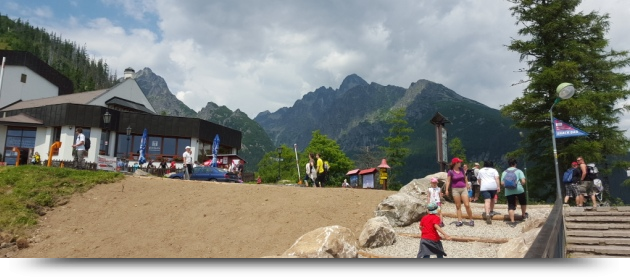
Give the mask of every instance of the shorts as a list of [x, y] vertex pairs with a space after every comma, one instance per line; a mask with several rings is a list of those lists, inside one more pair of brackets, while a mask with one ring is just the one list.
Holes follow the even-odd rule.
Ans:
[[515, 194], [507, 196], [508, 208], [508, 210], [515, 210], [516, 208], [516, 201], [518, 198], [518, 202], [521, 207], [527, 205], [526, 201], [526, 197], [525, 193], [520, 193], [522, 194]]
[[468, 196], [468, 191], [466, 187], [462, 188], [452, 188], [452, 191], [453, 197], [456, 196], [462, 197], [464, 195]]
[[578, 187], [577, 183], [572, 183], [568, 184], [565, 184], [565, 196], [567, 196], [573, 198], [577, 197], [579, 195], [578, 192]]
[[494, 199], [495, 195], [497, 195], [497, 190], [489, 190], [487, 191], [481, 191], [481, 195], [484, 199], [488, 200], [489, 198], [490, 200]]
[[593, 188], [593, 182], [591, 181], [580, 181], [577, 186], [579, 194], [586, 196], [589, 196], [594, 195]]

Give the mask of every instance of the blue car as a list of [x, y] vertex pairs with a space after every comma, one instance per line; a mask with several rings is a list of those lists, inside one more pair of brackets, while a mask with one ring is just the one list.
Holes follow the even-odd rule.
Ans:
[[[204, 166], [202, 167], [194, 167], [191, 175], [190, 180], [197, 180], [217, 182], [226, 182], [243, 183], [239, 179], [237, 174], [229, 171], [225, 169], [213, 167]], [[174, 179], [184, 179], [184, 172], [173, 174], [168, 177]]]

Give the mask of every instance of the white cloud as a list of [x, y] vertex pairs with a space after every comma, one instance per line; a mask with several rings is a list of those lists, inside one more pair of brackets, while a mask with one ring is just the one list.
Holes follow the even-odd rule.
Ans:
[[[291, 105], [305, 94], [322, 86], [337, 88], [345, 76], [355, 73], [369, 82], [405, 87], [420, 79], [427, 79], [445, 85], [460, 94], [497, 109], [521, 95], [525, 85], [511, 86], [527, 76], [517, 70], [526, 66], [519, 62], [519, 55], [506, 48], [519, 29], [509, 9], [512, 4], [503, 0], [485, 1], [463, 0], [406, 0], [392, 1], [332, 0], [310, 1], [278, 0], [259, 1], [195, 0], [184, 1], [166, 0], [101, 0], [108, 8], [117, 7], [120, 12], [86, 20], [83, 14], [51, 21], [45, 12], [35, 15], [31, 12], [37, 7], [25, 7], [10, 1], [5, 7], [21, 16], [30, 16], [31, 23], [59, 33], [81, 45], [86, 44], [88, 50], [94, 57], [101, 57], [120, 74], [128, 66], [137, 70], [148, 67], [167, 81], [172, 93], [197, 112], [210, 101], [234, 110], [238, 108], [252, 117], [265, 110], [273, 111]], [[630, 6], [623, 0], [585, 0], [580, 7], [587, 11], [594, 10], [611, 13], [611, 25], [607, 37], [614, 49], [627, 51], [630, 39], [625, 30], [630, 24]], [[125, 24], [117, 16], [130, 17], [142, 24]], [[630, 121], [623, 118], [622, 129], [630, 129]], [[54, 9], [47, 14], [55, 17]], [[155, 26], [147, 24], [155, 19]]]

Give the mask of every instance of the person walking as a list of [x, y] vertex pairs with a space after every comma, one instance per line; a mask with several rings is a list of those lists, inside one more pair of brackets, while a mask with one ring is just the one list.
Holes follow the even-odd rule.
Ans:
[[452, 197], [455, 204], [458, 221], [455, 227], [459, 227], [463, 225], [462, 218], [461, 206], [462, 201], [466, 209], [467, 214], [470, 221], [469, 224], [471, 227], [475, 225], [472, 216], [472, 211], [470, 205], [468, 194], [468, 189], [470, 189], [467, 183], [466, 177], [464, 172], [461, 166], [463, 161], [457, 157], [452, 159], [449, 171], [447, 173], [447, 178], [446, 182], [445, 191], [446, 195], [449, 196], [449, 189], [452, 185]]
[[305, 181], [305, 185], [308, 186], [308, 182], [310, 181], [313, 185], [314, 188], [317, 176], [317, 172], [315, 162], [313, 157], [313, 153], [309, 153], [308, 156], [309, 160], [307, 162], [305, 166], [305, 170], [306, 170], [304, 181]]
[[74, 144], [72, 146], [75, 151], [75, 155], [74, 159], [75, 163], [75, 167], [79, 169], [84, 169], [85, 167], [85, 158], [84, 160], [86, 148], [85, 150], [85, 137], [83, 133], [83, 131], [81, 127], [77, 127], [79, 128], [75, 128], [76, 139]]
[[190, 180], [190, 177], [193, 171], [193, 162], [192, 151], [190, 146], [185, 146], [185, 151], [182, 156], [183, 156], [184, 167], [185, 171], [185, 180]]
[[324, 180], [324, 164], [322, 159], [320, 153], [316, 153], [316, 168], [317, 176], [315, 182], [315, 186], [318, 187], [323, 187]]
[[438, 259], [448, 255], [445, 252], [438, 232], [442, 234], [446, 240], [451, 240], [450, 236], [445, 232], [444, 232], [440, 226], [440, 218], [436, 215], [438, 212], [438, 206], [434, 203], [429, 203], [427, 206], [427, 210], [428, 214], [422, 217], [419, 224], [419, 229], [421, 233], [421, 239], [417, 256], [417, 258], [430, 258], [431, 255], [436, 255]]
[[478, 180], [480, 181], [480, 191], [481, 195], [484, 199], [484, 210], [485, 210], [482, 214], [482, 218], [485, 219], [487, 224], [492, 224], [492, 216], [494, 216], [494, 207], [495, 203], [494, 199], [495, 195], [500, 192], [500, 185], [499, 174], [497, 170], [495, 169], [492, 161], [484, 161], [484, 167], [479, 170]]
[[592, 201], [592, 206], [597, 208], [597, 203], [596, 194], [593, 188], [593, 179], [589, 175], [588, 169], [587, 165], [582, 156], [580, 156], [576, 159], [579, 166], [581, 175], [578, 183], [579, 197], [580, 199], [578, 203], [578, 197], [576, 197], [577, 206], [582, 207], [585, 201], [585, 196], [590, 196]]
[[568, 204], [571, 197], [575, 199], [577, 205], [577, 198], [579, 194], [578, 191], [578, 183], [581, 178], [581, 173], [577, 162], [573, 161], [571, 165], [571, 181], [569, 182], [564, 182], [565, 187], [565, 191], [564, 204]]
[[473, 178], [468, 179], [472, 184], [473, 196], [471, 201], [473, 202], [477, 202], [479, 198], [480, 194], [480, 184], [478, 180], [478, 178], [480, 167], [479, 163], [475, 162], [473, 168]]
[[[514, 158], [508, 160], [509, 168], [503, 171], [501, 178], [501, 183], [505, 188], [505, 195], [507, 199], [508, 207], [508, 213], [511, 221], [507, 223], [512, 227], [516, 225], [515, 218], [516, 201], [518, 200], [518, 202], [521, 208], [521, 213], [523, 220], [527, 219], [528, 215], [526, 211], [527, 205], [525, 192], [524, 187], [526, 183], [526, 178], [524, 174], [520, 169], [516, 168], [517, 162]], [[515, 177], [516, 187], [514, 188], [505, 187], [506, 177], [509, 177], [511, 175]]]

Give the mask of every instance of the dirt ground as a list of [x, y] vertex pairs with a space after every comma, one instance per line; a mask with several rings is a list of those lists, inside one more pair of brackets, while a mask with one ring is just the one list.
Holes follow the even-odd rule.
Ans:
[[41, 218], [38, 229], [34, 230], [29, 248], [6, 254], [11, 257], [26, 258], [32, 257], [45, 258], [254, 258], [279, 255], [289, 248], [301, 235], [320, 227], [338, 225], [350, 228], [358, 237], [366, 221], [374, 216], [375, 209], [382, 200], [395, 192], [363, 189], [321, 188], [269, 185], [232, 184], [174, 180], [158, 178], [128, 176], [119, 183], [99, 185], [85, 193], [73, 196], [66, 205], [57, 207]]

